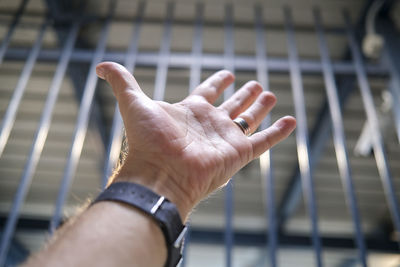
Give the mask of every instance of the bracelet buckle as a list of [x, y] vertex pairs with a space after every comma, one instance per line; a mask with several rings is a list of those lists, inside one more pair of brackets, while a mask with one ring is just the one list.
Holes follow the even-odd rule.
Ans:
[[164, 196], [160, 196], [160, 197], [153, 207], [151, 208], [150, 212], [151, 214], [155, 214], [156, 212], [165, 200], [165, 197]]

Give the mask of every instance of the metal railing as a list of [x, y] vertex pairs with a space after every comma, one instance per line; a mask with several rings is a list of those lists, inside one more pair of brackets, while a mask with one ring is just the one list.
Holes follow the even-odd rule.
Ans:
[[[343, 123], [342, 102], [338, 86], [337, 75], [346, 75], [357, 80], [370, 130], [373, 134], [373, 151], [395, 232], [400, 233], [400, 218], [398, 201], [373, 99], [368, 76], [386, 77], [391, 86], [396, 117], [395, 128], [400, 129], [398, 109], [399, 105], [400, 65], [400, 54], [395, 50], [394, 26], [389, 20], [377, 21], [381, 23], [391, 23], [384, 28], [386, 64], [366, 63], [363, 58], [355, 31], [347, 13], [343, 12], [344, 28], [335, 30], [335, 34], [346, 36], [351, 60], [332, 61], [330, 56], [321, 15], [316, 7], [312, 12], [321, 60], [300, 59], [296, 44], [295, 27], [289, 6], [283, 9], [285, 31], [287, 35], [288, 58], [269, 56], [267, 47], [270, 40], [265, 41], [265, 34], [268, 30], [263, 21], [262, 9], [258, 5], [254, 9], [254, 31], [256, 36], [255, 55], [235, 55], [233, 6], [228, 4], [225, 8], [224, 29], [224, 50], [222, 54], [203, 53], [204, 4], [198, 3], [195, 10], [193, 44], [191, 53], [170, 51], [175, 5], [171, 1], [167, 6], [159, 52], [141, 52], [138, 48], [145, 11], [145, 1], [139, 2], [135, 16], [132, 37], [126, 52], [106, 50], [106, 46], [110, 25], [113, 20], [116, 3], [111, 0], [107, 17], [98, 21], [101, 26], [100, 37], [94, 49], [76, 48], [78, 32], [85, 23], [91, 23], [95, 19], [82, 16], [70, 23], [65, 43], [59, 49], [41, 49], [44, 35], [56, 18], [46, 17], [31, 47], [8, 47], [28, 1], [23, 0], [16, 12], [1, 43], [0, 50], [0, 64], [5, 64], [3, 60], [25, 62], [17, 84], [3, 116], [0, 132], [0, 160], [10, 135], [20, 103], [36, 62], [57, 62], [56, 69], [20, 182], [2, 230], [0, 252], [0, 266], [5, 265], [22, 206], [28, 192], [52, 122], [52, 116], [62, 82], [66, 75], [69, 63], [86, 63], [90, 64], [80, 104], [78, 116], [68, 158], [56, 203], [55, 211], [48, 224], [51, 233], [62, 221], [62, 212], [81, 154], [84, 140], [87, 133], [90, 114], [97, 83], [95, 66], [103, 60], [112, 60], [123, 64], [132, 73], [137, 65], [156, 69], [154, 92], [154, 100], [164, 100], [169, 68], [189, 69], [190, 75], [189, 92], [200, 82], [202, 70], [228, 69], [232, 72], [243, 71], [255, 73], [265, 90], [269, 90], [269, 74], [274, 73], [287, 73], [290, 77], [295, 113], [298, 123], [296, 135], [299, 175], [311, 226], [311, 237], [316, 266], [324, 266], [322, 251], [324, 246], [335, 246], [335, 239], [321, 237], [318, 224], [317, 203], [312, 171], [317, 163], [310, 144], [302, 76], [306, 73], [323, 77], [329, 111], [326, 118], [333, 123], [325, 127], [332, 130], [337, 163], [354, 229], [354, 239], [358, 255], [358, 261], [363, 267], [368, 265], [368, 249], [376, 249], [375, 245], [362, 231], [361, 222]], [[268, 228], [263, 237], [248, 235], [249, 243], [264, 244], [268, 249], [268, 261], [271, 266], [278, 266], [277, 251], [282, 244], [295, 244], [300, 241], [283, 233], [281, 225], [286, 218], [281, 220], [275, 204], [274, 154], [271, 149], [260, 158], [261, 173], [265, 183], [266, 209]], [[218, 243], [223, 241], [225, 246], [226, 266], [234, 265], [232, 260], [233, 246], [241, 241], [232, 224], [234, 216], [233, 197], [234, 179], [226, 186], [225, 213], [225, 230], [221, 233], [203, 232], [193, 228], [190, 232], [190, 242], [202, 242], [208, 238]], [[109, 175], [118, 158], [123, 136], [122, 120], [116, 105], [109, 139], [101, 185], [105, 186]], [[386, 248], [396, 251], [399, 241], [398, 236], [396, 241], [388, 241]], [[230, 97], [234, 91], [233, 85], [224, 92], [224, 99]], [[271, 120], [269, 116], [262, 124], [262, 128], [267, 128]], [[339, 247], [345, 243], [337, 242]]]

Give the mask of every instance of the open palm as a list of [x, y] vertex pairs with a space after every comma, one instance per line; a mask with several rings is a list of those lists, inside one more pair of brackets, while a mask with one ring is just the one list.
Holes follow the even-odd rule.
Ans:
[[133, 76], [121, 65], [109, 62], [105, 62], [98, 65], [97, 70], [98, 75], [109, 82], [117, 99], [126, 130], [129, 150], [127, 158], [116, 179], [136, 182], [149, 186], [159, 193], [164, 195], [177, 204], [183, 218], [185, 218], [192, 208], [204, 197], [227, 182], [231, 176], [250, 161], [258, 157], [269, 148], [288, 136], [293, 130], [295, 126], [295, 120], [291, 117], [283, 117], [266, 130], [256, 133], [249, 137], [245, 136], [242, 131], [232, 120], [238, 116], [246, 120], [252, 132], [256, 130], [262, 120], [272, 108], [277, 100], [272, 93], [263, 92], [261, 86], [256, 82], [252, 81], [247, 83], [230, 98], [218, 107], [212, 105], [221, 94], [234, 80], [234, 76], [227, 71], [220, 71], [214, 74], [195, 89], [192, 94], [179, 103], [171, 104], [159, 101], [153, 101], [143, 93]]

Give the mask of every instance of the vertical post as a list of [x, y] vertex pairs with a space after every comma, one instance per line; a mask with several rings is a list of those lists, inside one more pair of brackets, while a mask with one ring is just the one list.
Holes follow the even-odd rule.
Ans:
[[[31, 50], [15, 89], [4, 117], [0, 132], [0, 157], [6, 144], [13, 125], [15, 120], [17, 110], [20, 103], [27, 84], [38, 56], [46, 30], [50, 22], [49, 16], [42, 25], [39, 31], [38, 36]], [[4, 233], [1, 238], [0, 251], [0, 266], [4, 265], [10, 245], [10, 241], [14, 232], [20, 206], [27, 192], [29, 185], [29, 183], [25, 185], [20, 183], [17, 191], [15, 197], [5, 228]]]
[[189, 87], [190, 91], [200, 84], [201, 72], [201, 67], [203, 39], [203, 17], [204, 7], [202, 3], [197, 3], [196, 8], [196, 18], [194, 27], [194, 31], [192, 47], [192, 57], [190, 73], [190, 83]]
[[[189, 94], [200, 84], [201, 72], [201, 66], [203, 35], [203, 25], [204, 7], [203, 3], [196, 3], [196, 16], [194, 28], [193, 42], [192, 47], [192, 59], [190, 71]], [[189, 221], [186, 225], [188, 230], [185, 239], [181, 267], [185, 267], [187, 263], [187, 258], [188, 250], [190, 242], [190, 236], [191, 230], [190, 223]]]
[[[393, 105], [392, 103], [393, 118], [394, 116], [396, 130], [398, 142], [400, 143], [400, 91], [399, 93], [400, 87], [400, 79], [392, 78], [395, 77], [392, 73], [391, 75], [391, 80], [389, 84], [388, 85], [390, 93], [392, 97]], [[390, 68], [391, 72], [395, 72], [391, 67]]]
[[162, 101], [164, 98], [167, 79], [167, 75], [169, 62], [171, 39], [172, 23], [174, 10], [174, 2], [169, 2], [167, 6], [167, 11], [166, 20], [164, 26], [164, 30], [162, 38], [161, 45], [158, 58], [156, 75], [155, 86], [154, 92], [153, 99]]
[[398, 49], [400, 43], [399, 32], [394, 26], [394, 22], [389, 19], [389, 15], [387, 14], [380, 17], [377, 22], [378, 29], [384, 40], [383, 60], [385, 64], [387, 64], [390, 74], [390, 83], [388, 84], [389, 90], [392, 96], [393, 103], [392, 108], [394, 117], [398, 140], [400, 143], [400, 64], [399, 60], [400, 56]]
[[59, 225], [62, 215], [62, 210], [75, 174], [78, 163], [82, 150], [88, 127], [89, 118], [94, 95], [98, 79], [96, 73], [96, 66], [103, 58], [105, 51], [107, 38], [113, 14], [115, 9], [116, 3], [115, 1], [110, 1], [110, 12], [103, 26], [98, 44], [94, 55], [91, 64], [85, 86], [79, 110], [77, 122], [75, 128], [71, 146], [67, 160], [67, 162], [56, 203], [55, 211], [50, 223], [50, 233], [52, 233]]
[[[120, 153], [123, 136], [123, 123], [121, 115], [118, 107], [118, 103], [116, 103], [111, 131], [110, 138], [106, 154], [105, 166], [103, 174], [102, 183], [102, 188], [106, 187], [109, 176], [111, 175], [112, 169], [115, 165], [118, 159]], [[136, 17], [134, 24], [135, 24], [124, 64], [127, 70], [133, 73], [135, 68], [137, 55], [138, 51], [138, 46], [143, 16], [145, 9], [145, 1], [140, 1], [137, 8]]]
[[[277, 232], [276, 221], [274, 181], [271, 149], [263, 154], [260, 159], [261, 176], [263, 180], [265, 188], [264, 198], [266, 203], [266, 211], [268, 223], [268, 233], [267, 231], [269, 258], [269, 265], [273, 267], [277, 266]], [[260, 83], [265, 91], [269, 91], [269, 79], [266, 48], [263, 18], [262, 7], [258, 5], [254, 9], [255, 16], [256, 46], [256, 57], [257, 79]], [[271, 119], [269, 114], [263, 121], [261, 125], [262, 130], [270, 127]]]
[[[225, 188], [225, 237], [226, 263], [226, 267], [232, 267], [232, 252], [234, 243], [233, 222], [233, 215], [234, 209], [233, 204], [234, 194], [233, 189], [234, 187], [233, 176], [228, 183]], [[224, 43], [224, 68], [234, 73], [234, 48], [233, 25], [233, 8], [231, 4], [226, 4], [225, 8]], [[224, 92], [224, 100], [229, 99], [233, 95], [234, 91], [234, 86], [232, 83]]]
[[318, 227], [318, 219], [314, 186], [312, 178], [312, 171], [310, 167], [310, 159], [306, 112], [305, 107], [304, 93], [299, 64], [298, 54], [295, 41], [293, 25], [291, 12], [287, 6], [284, 9], [285, 22], [287, 37], [289, 63], [290, 75], [292, 87], [296, 118], [298, 123], [297, 124], [296, 138], [298, 158], [305, 203], [308, 210], [311, 222], [312, 242], [315, 252], [316, 264], [318, 267], [323, 266], [321, 254], [321, 244]]
[[45, 142], [47, 137], [50, 126], [53, 111], [59, 92], [63, 78], [65, 74], [76, 39], [79, 27], [79, 22], [76, 22], [71, 28], [69, 33], [67, 42], [65, 45], [51, 85], [49, 91], [39, 124], [38, 128], [34, 137], [33, 142], [23, 174], [16, 193], [12, 208], [9, 214], [5, 232], [9, 231], [12, 233], [7, 235], [10, 239], [12, 234], [15, 230], [15, 226], [18, 219], [18, 212], [26, 197], [30, 185]]
[[185, 267], [187, 263], [187, 257], [189, 245], [191, 240], [191, 231], [190, 222], [187, 222], [186, 225], [187, 230], [186, 235], [184, 241], [182, 255], [181, 263], [179, 267]]
[[18, 24], [27, 4], [28, 0], [22, 0], [20, 5], [14, 16], [14, 17], [2, 42], [0, 46], [0, 65], [2, 64], [4, 57], [6, 51], [10, 42], [12, 36], [14, 32], [16, 27]]
[[[331, 128], [331, 120], [327, 101], [325, 100], [319, 111], [310, 134], [310, 168], [313, 169], [317, 165], [318, 161], [322, 154], [326, 143], [330, 136]], [[281, 231], [288, 220], [294, 213], [300, 202], [301, 196], [301, 182], [299, 166], [295, 167], [294, 175], [290, 179], [281, 201], [278, 207], [279, 214], [278, 212], [277, 224], [279, 228], [278, 231], [281, 232]], [[342, 107], [353, 91], [354, 77], [352, 76], [345, 76], [338, 79], [339, 98], [341, 107]]]
[[355, 240], [358, 248], [359, 256], [359, 260], [362, 266], [367, 267], [367, 258], [364, 237], [361, 227], [361, 221], [358, 209], [354, 186], [352, 179], [350, 165], [347, 151], [344, 131], [343, 126], [343, 122], [338, 93], [335, 81], [327, 44], [323, 30], [322, 21], [319, 10], [315, 8], [313, 12], [320, 53], [323, 73], [328, 102], [332, 121], [333, 136], [337, 162], [341, 178], [345, 190], [347, 206], [348, 204], [352, 216], [355, 235]]
[[40, 28], [38, 36], [32, 48], [29, 53], [28, 57], [13, 93], [0, 128], [0, 158], [5, 147], [15, 120], [17, 111], [20, 103], [33, 69], [38, 57], [44, 36], [46, 30], [51, 20], [47, 17], [45, 21]]
[[[397, 232], [400, 233], [400, 213], [394, 185], [386, 156], [385, 150], [383, 144], [382, 137], [379, 126], [379, 123], [370, 88], [366, 74], [363, 59], [355, 37], [348, 13], [343, 10], [343, 14], [346, 25], [346, 32], [351, 51], [353, 62], [356, 72], [358, 83], [367, 117], [369, 127], [371, 132], [374, 133], [372, 136], [374, 154], [381, 180], [382, 180], [383, 186], [394, 226]], [[400, 240], [398, 239], [399, 244], [400, 244]]]

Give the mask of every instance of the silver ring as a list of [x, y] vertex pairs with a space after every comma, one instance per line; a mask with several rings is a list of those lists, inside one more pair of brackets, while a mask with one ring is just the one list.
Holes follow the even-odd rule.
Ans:
[[250, 134], [250, 128], [248, 124], [243, 118], [238, 117], [233, 120], [233, 121], [242, 131], [246, 136], [249, 136]]

